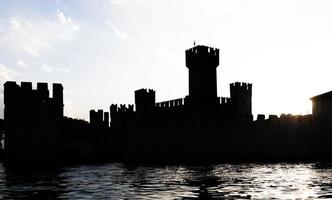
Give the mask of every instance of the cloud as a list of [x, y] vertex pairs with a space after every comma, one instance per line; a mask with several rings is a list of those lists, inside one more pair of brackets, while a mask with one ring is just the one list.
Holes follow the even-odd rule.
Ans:
[[13, 80], [15, 76], [16, 76], [20, 73], [18, 73], [14, 70], [10, 69], [5, 65], [4, 64], [0, 64], [0, 81], [4, 81]]
[[70, 17], [66, 17], [62, 11], [58, 10], [57, 11], [57, 16], [58, 22], [62, 25], [69, 25], [69, 27], [75, 31], [78, 31], [80, 28], [78, 24], [74, 23]]
[[81, 89], [79, 90], [69, 90], [71, 89], [65, 91], [65, 95], [81, 96], [86, 96], [87, 94], [87, 92], [86, 91]]
[[14, 18], [13, 17], [10, 21], [10, 30], [14, 32], [17, 32], [23, 34], [25, 33], [22, 26], [20, 21], [18, 19]]
[[116, 6], [121, 6], [130, 4], [131, 5], [140, 5], [145, 6], [150, 3], [150, 0], [140, 0], [136, 1], [124, 0], [105, 0], [106, 3], [109, 3]]
[[25, 46], [24, 49], [27, 53], [35, 57], [39, 57], [40, 55], [41, 54], [30, 46]]
[[35, 57], [39, 57], [45, 53], [55, 53], [56, 51], [55, 46], [63, 43], [72, 41], [75, 37], [77, 32], [80, 30], [80, 26], [69, 17], [68, 17], [61, 11], [57, 9], [56, 15], [51, 20], [47, 20], [42, 18], [17, 17], [10, 17], [6, 19], [3, 19], [0, 25], [0, 48], [5, 48], [17, 54], [21, 53], [25, 53], [30, 56]]
[[108, 20], [107, 19], [106, 24], [111, 27], [114, 33], [119, 39], [123, 40], [127, 40], [129, 37], [129, 35], [121, 30], [119, 29], [117, 25]]
[[63, 12], [59, 10], [57, 10], [57, 15], [58, 21], [62, 24], [64, 24], [68, 22], [68, 20], [65, 16]]
[[74, 23], [70, 17], [66, 17], [62, 11], [58, 10], [57, 11], [57, 15], [58, 23], [56, 24], [57, 28], [60, 28], [60, 37], [63, 39], [71, 39], [76, 31], [79, 31], [80, 28], [78, 24]]
[[59, 72], [63, 72], [68, 73], [70, 72], [69, 68], [64, 67], [62, 68], [55, 68], [55, 71]]
[[110, 3], [116, 5], [120, 5], [124, 4], [128, 2], [128, 0], [109, 0]]
[[46, 64], [43, 64], [40, 69], [43, 71], [47, 72], [51, 73], [49, 72], [53, 72], [56, 70], [54, 68]]
[[27, 67], [27, 64], [22, 60], [21, 59], [17, 60], [17, 64], [16, 62], [17, 66], [22, 67]]
[[40, 71], [41, 70], [45, 72], [51, 73], [52, 72], [61, 72], [68, 73], [70, 72], [69, 68], [63, 67], [65, 68], [57, 67], [53, 67], [49, 65], [45, 64], [44, 64], [40, 67]]

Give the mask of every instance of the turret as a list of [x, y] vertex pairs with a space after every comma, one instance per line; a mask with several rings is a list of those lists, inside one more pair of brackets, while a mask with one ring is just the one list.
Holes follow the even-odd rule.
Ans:
[[151, 112], [155, 105], [155, 91], [151, 89], [141, 89], [135, 91], [135, 96], [136, 112], [140, 114], [144, 114], [149, 113]]
[[[53, 84], [53, 98], [49, 97], [48, 83], [37, 83], [37, 89], [32, 89], [32, 82], [21, 82], [20, 86], [15, 82], [9, 81], [4, 84], [4, 101], [5, 105], [4, 109], [5, 133], [5, 138], [6, 158], [7, 162], [18, 160], [29, 160], [37, 158], [40, 155], [39, 152], [50, 152], [49, 150], [58, 148], [56, 140], [57, 136], [63, 125], [61, 122], [63, 115], [63, 89], [61, 84]], [[46, 153], [48, 159], [53, 155]], [[36, 158], [35, 155], [39, 155]]]
[[92, 126], [101, 128], [102, 127], [109, 127], [109, 112], [105, 112], [101, 109], [96, 110], [98, 111], [92, 110], [91, 109], [89, 113], [90, 115], [90, 123]]
[[252, 119], [252, 85], [253, 84], [236, 82], [237, 83], [234, 83], [230, 84], [230, 94], [233, 106], [233, 110], [234, 114], [242, 116], [251, 117]]

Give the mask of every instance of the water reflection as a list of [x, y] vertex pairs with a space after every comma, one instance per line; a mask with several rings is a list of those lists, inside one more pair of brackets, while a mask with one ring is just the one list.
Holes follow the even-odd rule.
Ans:
[[332, 165], [317, 163], [312, 164], [227, 164], [208, 166], [139, 166], [119, 164], [113, 164], [90, 166], [74, 166], [57, 169], [5, 169], [0, 165], [0, 199], [118, 199], [226, 199], [265, 199], [273, 197], [277, 199], [291, 199], [300, 198], [304, 199], [317, 198], [332, 198]]
[[23, 169], [21, 168], [3, 169], [1, 165], [0, 170], [0, 199], [57, 199], [63, 192], [61, 185], [62, 180], [59, 175], [60, 172], [56, 169], [35, 168]]

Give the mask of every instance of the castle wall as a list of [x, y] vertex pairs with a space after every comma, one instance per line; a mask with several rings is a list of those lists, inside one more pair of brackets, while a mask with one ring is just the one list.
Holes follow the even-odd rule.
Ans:
[[5, 112], [4, 116], [5, 128], [4, 132], [5, 136], [4, 144], [5, 154], [5, 161], [7, 164], [40, 163], [46, 164], [48, 163], [71, 162], [92, 159], [95, 154], [95, 146], [96, 136], [92, 135], [89, 123], [83, 120], [74, 119], [68, 118], [63, 116], [63, 88], [61, 84], [53, 83], [53, 93], [51, 98], [50, 96], [47, 83], [37, 83], [37, 89], [33, 89], [31, 82], [22, 82], [20, 85], [13, 81], [9, 81], [4, 84], [4, 94]]
[[252, 111], [252, 84], [237, 82], [230, 84], [230, 97], [217, 97], [217, 82], [216, 69], [219, 64], [219, 49], [203, 46], [196, 46], [186, 51], [186, 65], [189, 70], [189, 95], [182, 98], [160, 102], [156, 102], [155, 91], [151, 89], [141, 89], [135, 91], [135, 105], [112, 104], [108, 113], [101, 110], [90, 110], [90, 123], [83, 120], [67, 118], [63, 116], [63, 88], [61, 84], [53, 83], [53, 93], [51, 98], [47, 83], [37, 83], [37, 89], [33, 89], [31, 82], [22, 82], [20, 86], [14, 82], [6, 82], [4, 86], [5, 118], [5, 146], [7, 161], [53, 161], [78, 159], [79, 160], [107, 160], [111, 158], [148, 160], [152, 159], [188, 161], [203, 159], [217, 161], [275, 160], [279, 159], [288, 160], [306, 160], [332, 157], [331, 145], [332, 139], [330, 132], [332, 128], [332, 93], [326, 93], [312, 98], [313, 102], [313, 115], [283, 115], [279, 116], [271, 115], [265, 120], [265, 115], [260, 115], [253, 122]]
[[[57, 102], [54, 98], [50, 98], [47, 83], [37, 83], [37, 90], [32, 90], [32, 83], [24, 82], [20, 86], [14, 82], [6, 82], [4, 86], [5, 111], [4, 115], [5, 119], [5, 149], [6, 157], [14, 160], [35, 159], [45, 157], [52, 158], [58, 156], [54, 153], [58, 147], [57, 143], [61, 126], [59, 126], [63, 116], [63, 104]], [[55, 96], [58, 99], [58, 95], [62, 96], [62, 90], [59, 90]]]

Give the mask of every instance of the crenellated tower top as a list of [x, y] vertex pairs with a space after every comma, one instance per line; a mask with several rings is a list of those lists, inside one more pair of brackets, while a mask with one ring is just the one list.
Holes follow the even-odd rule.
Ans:
[[186, 50], [186, 66], [189, 68], [202, 66], [200, 65], [207, 65], [213, 67], [217, 67], [219, 64], [219, 50], [220, 49], [211, 47], [200, 45], [198, 45]]

